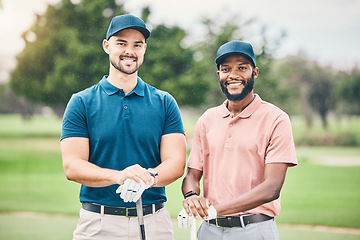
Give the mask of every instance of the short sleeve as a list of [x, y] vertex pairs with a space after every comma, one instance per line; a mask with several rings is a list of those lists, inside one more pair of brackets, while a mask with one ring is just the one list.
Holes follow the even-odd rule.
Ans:
[[196, 124], [195, 126], [194, 133], [194, 137], [191, 150], [188, 161], [187, 166], [194, 169], [201, 171], [203, 170], [204, 154], [204, 149], [202, 141], [206, 139], [202, 137], [202, 129], [201, 131], [202, 124], [201, 122], [202, 118], [200, 118]]
[[172, 133], [181, 133], [185, 134], [184, 131], [180, 112], [179, 108], [174, 98], [169, 94], [167, 94], [164, 99], [165, 103], [165, 111], [166, 117], [163, 131], [162, 135], [164, 135]]
[[73, 95], [69, 101], [66, 108], [63, 119], [62, 125], [61, 140], [65, 138], [72, 137], [80, 137], [89, 138], [89, 136], [87, 126], [86, 116], [85, 105], [81, 99], [78, 95]]
[[265, 163], [288, 163], [293, 166], [297, 165], [297, 160], [294, 142], [293, 139], [291, 124], [288, 115], [284, 113], [279, 116], [274, 123], [272, 127], [271, 139], [270, 140], [269, 145], [266, 151], [266, 158]]

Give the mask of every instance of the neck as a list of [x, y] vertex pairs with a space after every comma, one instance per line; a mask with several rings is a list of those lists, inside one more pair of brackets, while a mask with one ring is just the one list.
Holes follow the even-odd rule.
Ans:
[[254, 92], [250, 92], [243, 100], [239, 101], [229, 101], [228, 105], [227, 107], [229, 111], [235, 115], [235, 116], [239, 114], [254, 100], [255, 96], [253, 93]]
[[123, 90], [125, 94], [125, 95], [129, 93], [136, 87], [137, 83], [137, 72], [131, 75], [123, 73], [119, 71], [111, 71], [110, 69], [109, 75], [107, 79], [109, 82], [110, 83], [116, 87]]

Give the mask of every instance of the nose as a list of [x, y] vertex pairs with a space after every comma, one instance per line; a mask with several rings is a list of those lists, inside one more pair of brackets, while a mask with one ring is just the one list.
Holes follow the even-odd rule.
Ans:
[[227, 76], [231, 79], [238, 79], [239, 77], [237, 73], [236, 75], [236, 71], [232, 69], [229, 73], [229, 76]]
[[132, 46], [128, 45], [127, 47], [126, 45], [125, 52], [124, 50], [125, 55], [132, 55], [134, 53], [133, 48]]

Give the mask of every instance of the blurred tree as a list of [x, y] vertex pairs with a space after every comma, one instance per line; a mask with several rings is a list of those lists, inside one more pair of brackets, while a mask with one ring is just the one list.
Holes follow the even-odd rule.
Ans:
[[326, 129], [328, 125], [327, 122], [327, 116], [330, 111], [335, 109], [335, 98], [334, 83], [335, 79], [334, 78], [334, 74], [332, 74], [332, 69], [328, 67], [327, 68], [316, 65], [315, 64], [311, 70], [312, 79], [311, 86], [309, 91], [308, 100], [310, 105], [320, 116], [322, 123], [323, 127]]
[[0, 114], [15, 114], [13, 113], [20, 114], [23, 118], [24, 119], [30, 119], [31, 116], [38, 111], [40, 111], [40, 106], [37, 106], [29, 102], [18, 96], [11, 90], [7, 84], [0, 84]]
[[309, 93], [312, 80], [309, 69], [313, 62], [308, 59], [302, 52], [297, 55], [293, 56], [288, 56], [280, 62], [276, 68], [276, 71], [280, 74], [278, 78], [282, 78], [283, 85], [287, 90], [290, 97], [285, 104], [289, 105], [290, 112], [299, 113], [305, 118], [308, 129], [309, 127], [310, 129], [313, 123], [314, 112], [310, 105], [308, 101], [309, 97]]
[[339, 75], [336, 87], [337, 97], [341, 103], [340, 107], [342, 112], [349, 114], [360, 115], [360, 69], [356, 67], [350, 73], [342, 72]]
[[203, 89], [206, 85], [205, 81], [201, 79], [192, 78], [189, 74], [193, 67], [194, 63], [192, 50], [181, 46], [186, 34], [184, 30], [178, 27], [167, 27], [164, 25], [158, 25], [151, 31], [151, 37], [147, 40], [148, 44], [144, 62], [142, 66], [139, 70], [139, 75], [144, 78], [144, 81], [160, 89], [170, 92], [176, 99], [179, 105], [197, 105], [200, 103], [204, 102], [205, 93]]
[[101, 45], [106, 33], [108, 25], [112, 17], [116, 15], [125, 13], [121, 4], [117, 6], [114, 0], [95, 1], [93, 0], [83, 0], [76, 4], [69, 0], [62, 0], [59, 4], [52, 6], [48, 6], [46, 13], [42, 16], [38, 15], [36, 20], [32, 27], [22, 35], [26, 44], [25, 48], [17, 57], [17, 65], [11, 74], [10, 83], [11, 87], [18, 93], [31, 101], [45, 104], [52, 107], [60, 114], [63, 112], [64, 108], [72, 93], [76, 92], [90, 86], [100, 80], [102, 74], [108, 73], [108, 57], [103, 51]]
[[283, 83], [287, 83], [285, 87], [290, 95], [289, 101], [292, 105], [292, 112], [298, 112], [302, 114], [306, 120], [307, 127], [311, 129], [315, 113], [319, 114], [324, 128], [327, 128], [327, 117], [329, 112], [335, 109], [335, 105], [338, 101], [335, 101], [335, 78], [336, 72], [333, 68], [329, 67], [320, 66], [317, 62], [310, 59], [300, 52], [297, 56], [289, 56], [284, 59], [281, 64], [277, 67], [277, 71], [282, 73], [281, 77], [284, 78]]

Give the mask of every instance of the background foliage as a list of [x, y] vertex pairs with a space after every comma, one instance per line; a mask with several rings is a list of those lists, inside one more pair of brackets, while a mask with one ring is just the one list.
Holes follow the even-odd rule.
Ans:
[[[255, 90], [263, 99], [276, 105], [292, 115], [301, 115], [305, 117], [308, 126], [310, 129], [315, 115], [321, 116], [323, 127], [327, 128], [327, 117], [332, 114], [360, 114], [360, 70], [356, 68], [349, 72], [343, 72], [328, 66], [323, 66], [301, 54], [278, 59], [274, 57], [287, 33], [268, 36], [269, 26], [263, 25], [252, 19], [242, 19], [238, 16], [228, 16], [228, 20], [218, 21], [207, 18], [201, 20], [202, 36], [197, 37], [178, 26], [170, 26], [163, 24], [155, 25], [147, 21], [152, 11], [147, 7], [143, 7], [141, 16], [151, 28], [152, 32], [150, 37], [144, 63], [138, 72], [144, 81], [156, 87], [169, 92], [174, 96], [180, 106], [191, 106], [205, 108], [220, 104], [225, 100], [220, 90], [214, 61], [218, 47], [228, 41], [235, 39], [249, 41], [253, 44], [260, 73], [255, 85]], [[17, 66], [12, 72], [9, 86], [5, 86], [6, 91], [0, 91], [0, 99], [6, 99], [5, 95], [12, 91], [24, 101], [49, 106], [61, 117], [68, 100], [72, 94], [96, 83], [108, 72], [109, 63], [108, 58], [101, 45], [112, 16], [126, 13], [121, 2], [112, 0], [97, 1], [93, 0], [83, 0], [76, 4], [69, 0], [63, 0], [55, 5], [49, 5], [44, 15], [39, 15], [30, 29], [22, 34], [27, 47], [17, 56]], [[0, 112], [10, 112], [5, 107], [0, 105]], [[248, 29], [260, 29], [255, 32]], [[34, 113], [34, 109], [26, 112]], [[235, 23], [232, 19], [239, 19]]]

